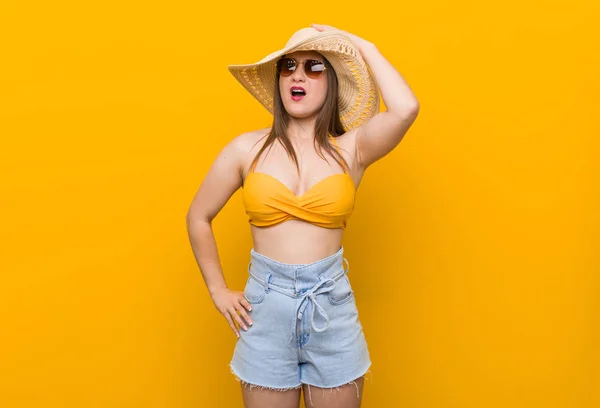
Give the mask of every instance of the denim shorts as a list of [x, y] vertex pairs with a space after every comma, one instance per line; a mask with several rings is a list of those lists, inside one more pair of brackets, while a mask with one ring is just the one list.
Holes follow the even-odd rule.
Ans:
[[248, 268], [249, 275], [244, 291], [245, 298], [251, 303], [252, 310], [248, 312], [253, 322], [246, 332], [241, 328], [229, 366], [238, 381], [261, 387], [282, 390], [300, 387], [302, 383], [324, 388], [338, 387], [351, 382], [367, 372], [371, 364], [370, 357], [364, 333], [359, 318], [353, 290], [348, 275], [348, 261], [342, 256], [345, 248], [341, 247], [335, 254], [309, 264], [288, 264], [279, 262], [251, 250]]

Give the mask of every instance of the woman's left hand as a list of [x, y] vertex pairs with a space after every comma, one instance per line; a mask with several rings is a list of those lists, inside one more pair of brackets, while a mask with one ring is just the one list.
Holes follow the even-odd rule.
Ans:
[[328, 25], [316, 24], [312, 23], [311, 26], [319, 31], [323, 31], [328, 30], [340, 32], [348, 36], [354, 44], [356, 47], [360, 49], [360, 47], [368, 43], [369, 42], [355, 35], [343, 30], [338, 29], [334, 27]]

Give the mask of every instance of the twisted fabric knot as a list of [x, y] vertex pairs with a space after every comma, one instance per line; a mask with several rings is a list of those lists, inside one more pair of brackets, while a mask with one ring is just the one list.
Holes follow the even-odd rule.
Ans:
[[[329, 317], [325, 310], [316, 300], [317, 295], [329, 292], [333, 289], [336, 281], [332, 278], [324, 279], [320, 278], [320, 282], [305, 293], [298, 306], [296, 311], [297, 319], [301, 320], [305, 310], [311, 300], [313, 306], [310, 320], [312, 329], [318, 332], [323, 332], [329, 327]], [[325, 319], [325, 326], [320, 328], [316, 326], [314, 321], [315, 311], [318, 311], [321, 316]], [[292, 340], [295, 332], [297, 322], [292, 325]]]

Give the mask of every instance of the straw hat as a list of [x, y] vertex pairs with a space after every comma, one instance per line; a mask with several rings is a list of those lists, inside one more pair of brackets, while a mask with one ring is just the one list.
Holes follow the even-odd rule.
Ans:
[[370, 118], [379, 112], [379, 92], [375, 81], [359, 51], [348, 36], [343, 33], [331, 30], [319, 31], [310, 27], [301, 29], [294, 33], [283, 48], [272, 53], [256, 63], [243, 65], [231, 65], [227, 68], [239, 82], [272, 114], [274, 98], [276, 71], [276, 61], [283, 55], [297, 51], [315, 51], [323, 55], [331, 64], [335, 71], [339, 83], [338, 102], [341, 121], [346, 131], [364, 124]]

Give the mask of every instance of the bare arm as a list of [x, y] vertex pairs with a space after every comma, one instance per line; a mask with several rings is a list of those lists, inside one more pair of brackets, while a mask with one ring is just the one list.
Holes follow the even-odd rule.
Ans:
[[355, 140], [355, 155], [357, 164], [363, 171], [370, 165], [390, 152], [396, 147], [417, 117], [419, 110], [419, 102], [402, 76], [386, 58], [382, 55], [374, 44], [355, 35], [328, 25], [312, 24], [313, 27], [319, 31], [331, 30], [340, 31], [348, 36], [356, 46], [372, 72], [387, 109], [383, 112], [379, 112], [364, 124], [356, 129]]
[[252, 310], [251, 305], [244, 296], [243, 292], [231, 290], [227, 287], [222, 269], [212, 226], [212, 221], [232, 196], [242, 186], [242, 172], [246, 135], [240, 135], [223, 148], [209, 170], [194, 198], [186, 215], [186, 223], [189, 237], [193, 252], [212, 300], [216, 308], [225, 317], [234, 333], [239, 337], [239, 332], [233, 321], [248, 331], [246, 324], [252, 325], [252, 320], [247, 312]]
[[193, 252], [210, 295], [213, 296], [215, 291], [222, 288], [227, 288], [222, 269], [212, 226], [212, 221], [236, 191], [240, 188], [242, 183], [241, 172], [242, 153], [239, 147], [239, 137], [225, 146], [214, 161], [195, 196], [186, 215], [186, 222], [188, 234]]
[[357, 41], [362, 55], [372, 71], [382, 95], [383, 100], [387, 108], [386, 111], [378, 113], [367, 122], [357, 129], [356, 140], [356, 155], [359, 165], [364, 169], [393, 150], [401, 140], [417, 117], [419, 110], [419, 103], [406, 82], [398, 71], [383, 57], [374, 44], [361, 39]]

